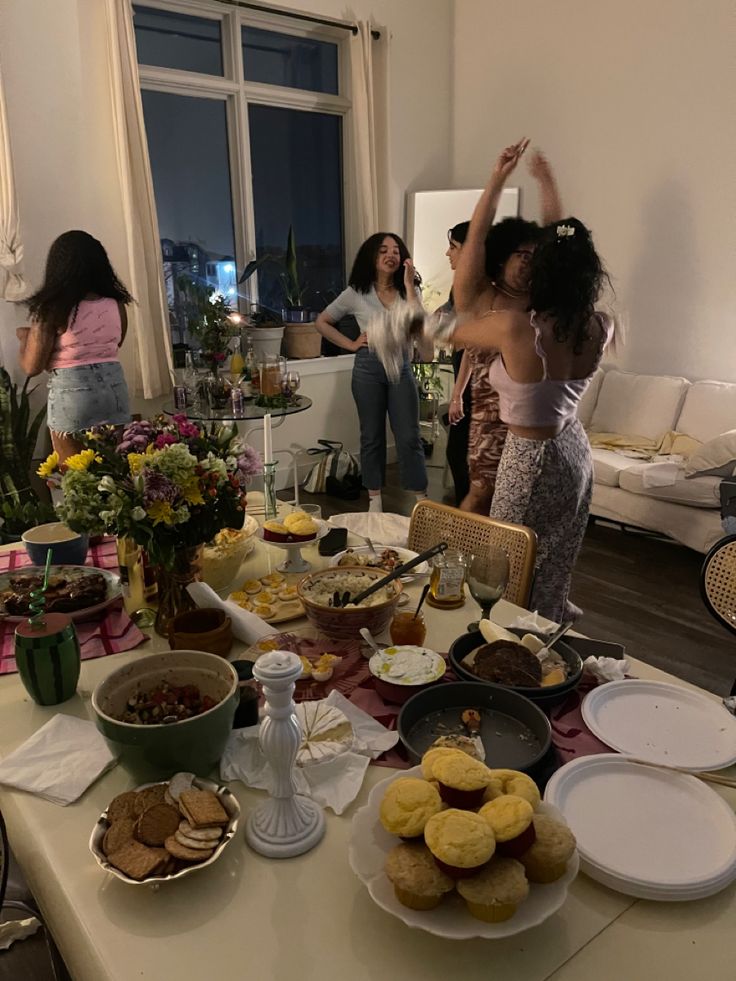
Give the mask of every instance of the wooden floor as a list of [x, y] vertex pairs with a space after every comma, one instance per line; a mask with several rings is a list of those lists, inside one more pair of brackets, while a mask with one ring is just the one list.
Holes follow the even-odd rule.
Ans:
[[[589, 528], [574, 575], [571, 599], [585, 611], [576, 628], [589, 636], [624, 644], [628, 654], [720, 695], [728, 694], [736, 676], [736, 639], [717, 623], [705, 609], [699, 594], [699, 573], [702, 555], [677, 544], [595, 523]], [[397, 466], [389, 466], [383, 497], [384, 511], [409, 514], [415, 502], [414, 495], [400, 490]], [[453, 504], [452, 494], [441, 486], [444, 463], [442, 447], [438, 446], [428, 462], [429, 496], [435, 500]], [[367, 510], [366, 493], [358, 502], [345, 502], [322, 495], [304, 495], [304, 499], [320, 503], [325, 517], [338, 512]]]

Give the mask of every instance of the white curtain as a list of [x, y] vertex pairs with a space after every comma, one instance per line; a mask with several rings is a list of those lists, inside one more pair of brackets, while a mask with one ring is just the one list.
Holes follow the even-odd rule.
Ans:
[[171, 390], [173, 364], [168, 309], [162, 272], [160, 240], [140, 90], [131, 0], [107, 0], [109, 82], [116, 141], [118, 172], [123, 204], [129, 265], [129, 288], [137, 303], [128, 309], [129, 321], [136, 345], [136, 392], [149, 399], [167, 393]]
[[375, 64], [373, 54], [374, 41], [371, 36], [371, 25], [364, 21], [357, 21], [357, 34], [352, 35], [350, 48], [351, 88], [354, 146], [354, 163], [356, 186], [356, 215], [355, 230], [358, 241], [362, 242], [370, 235], [379, 230], [379, 187], [376, 151], [376, 135], [377, 131], [376, 108]]
[[1, 71], [0, 72], [0, 298], [10, 301], [17, 301], [24, 298], [28, 290], [22, 274], [23, 248], [20, 237], [19, 213], [16, 194], [8, 123]]

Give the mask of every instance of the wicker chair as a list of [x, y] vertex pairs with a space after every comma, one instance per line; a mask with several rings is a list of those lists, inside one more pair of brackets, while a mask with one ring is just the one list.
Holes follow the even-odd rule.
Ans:
[[[736, 635], [736, 535], [730, 535], [717, 542], [706, 555], [701, 571], [700, 584], [701, 594], [706, 607], [716, 620]], [[736, 695], [736, 679], [731, 690], [731, 695]]]
[[532, 586], [537, 546], [536, 533], [529, 528], [462, 511], [453, 507], [429, 501], [422, 501], [415, 506], [412, 514], [407, 547], [419, 552], [445, 540], [450, 547], [466, 552], [478, 553], [492, 545], [500, 548], [508, 555], [510, 570], [509, 581], [504, 594], [504, 599], [523, 607], [527, 606]]

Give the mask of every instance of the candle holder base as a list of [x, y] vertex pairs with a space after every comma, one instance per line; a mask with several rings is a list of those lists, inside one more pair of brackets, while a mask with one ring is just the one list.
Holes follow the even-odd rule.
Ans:
[[287, 799], [270, 798], [252, 811], [247, 819], [245, 836], [250, 848], [268, 858], [290, 858], [304, 853], [315, 847], [325, 834], [325, 821], [323, 811], [314, 801], [301, 795], [296, 795]]

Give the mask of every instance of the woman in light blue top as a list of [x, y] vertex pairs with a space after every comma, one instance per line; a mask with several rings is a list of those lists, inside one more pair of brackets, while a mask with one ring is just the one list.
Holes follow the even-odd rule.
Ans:
[[[368, 344], [368, 331], [374, 335], [382, 322], [388, 330], [388, 316], [396, 314], [400, 304], [421, 311], [418, 287], [419, 280], [405, 244], [396, 234], [380, 232], [368, 237], [357, 253], [349, 279], [349, 285], [317, 318], [316, 327], [324, 337], [341, 348], [356, 353], [352, 379], [352, 392], [357, 408], [360, 426], [362, 479], [369, 492], [369, 511], [382, 511], [381, 492], [385, 478], [386, 454], [386, 418], [387, 414], [395, 439], [402, 486], [415, 492], [418, 498], [426, 498], [427, 478], [425, 460], [419, 429], [419, 399], [407, 351], [396, 382], [389, 379], [380, 360]], [[347, 338], [334, 326], [346, 315], [354, 316], [362, 332], [356, 341]]]

